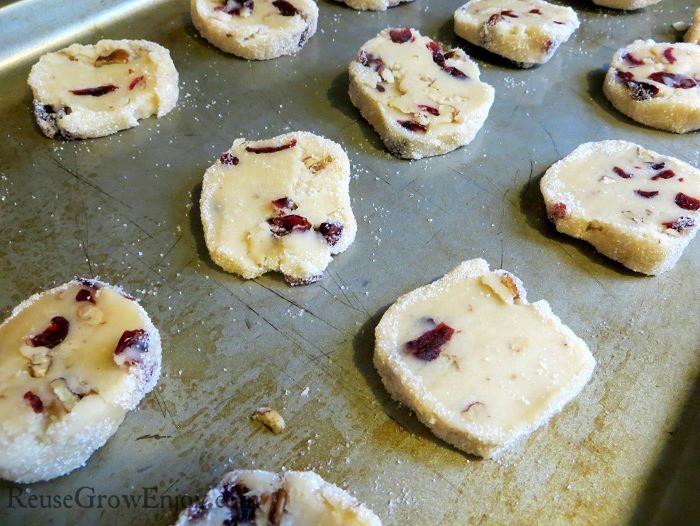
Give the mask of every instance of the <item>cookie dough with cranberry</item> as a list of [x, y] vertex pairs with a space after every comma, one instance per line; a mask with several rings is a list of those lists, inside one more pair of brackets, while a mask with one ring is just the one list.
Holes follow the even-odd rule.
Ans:
[[546, 423], [579, 393], [591, 377], [596, 362], [585, 342], [577, 336], [554, 315], [546, 301], [528, 303], [524, 286], [518, 278], [503, 270], [490, 270], [486, 260], [475, 259], [465, 262], [439, 280], [402, 296], [383, 316], [376, 330], [375, 365], [385, 386], [394, 399], [412, 409], [420, 420], [437, 436], [467, 453], [490, 458]]
[[584, 144], [549, 169], [541, 181], [541, 188], [550, 219], [559, 231], [593, 244], [599, 252], [638, 272], [654, 275], [667, 271], [677, 263], [685, 248], [697, 233], [700, 216], [700, 170], [680, 160], [651, 151], [635, 144], [623, 141], [603, 141]]
[[605, 79], [603, 88], [605, 94], [615, 108], [632, 119], [651, 127], [677, 133], [685, 133], [700, 129], [700, 46], [686, 43], [657, 43], [652, 40], [639, 40], [615, 53]]
[[438, 43], [410, 28], [385, 29], [376, 37], [364, 44], [349, 68], [350, 83], [349, 94], [353, 103], [377, 132], [391, 153], [397, 157], [415, 159], [443, 154], [470, 143], [485, 122], [494, 99], [494, 88], [479, 80], [480, 73], [477, 65], [459, 48], [444, 50]]
[[695, 11], [694, 19], [693, 23], [686, 33], [684, 37], [685, 42], [695, 44], [700, 44], [700, 8]]
[[399, 5], [400, 3], [414, 1], [412, 0], [339, 0], [351, 7], [358, 10], [384, 11], [391, 7]]
[[337, 143], [307, 132], [294, 132], [267, 140], [255, 141], [237, 140], [205, 174], [201, 199], [201, 213], [206, 242], [213, 260], [224, 269], [250, 279], [271, 271], [280, 271], [291, 285], [301, 285], [318, 281], [334, 255], [345, 251], [356, 237], [357, 225], [351, 209], [349, 194], [350, 167], [347, 155]]
[[491, 52], [502, 56], [525, 68], [547, 62], [562, 43], [566, 42], [579, 26], [579, 20], [574, 10], [569, 7], [554, 5], [541, 0], [472, 0], [461, 7], [455, 13], [455, 33], [473, 44], [484, 48]]
[[161, 345], [159, 333], [142, 307], [120, 289], [95, 280], [75, 280], [30, 298], [18, 306], [0, 327], [0, 477], [22, 483], [53, 479], [84, 465], [87, 459], [113, 435], [125, 417], [156, 384], [161, 368]]
[[638, 10], [658, 3], [662, 0], [593, 0], [593, 3], [599, 6], [604, 7], [621, 10]]
[[314, 0], [191, 0], [190, 8], [193, 24], [203, 37], [222, 51], [250, 60], [266, 60], [297, 53], [316, 32], [318, 16], [318, 8]]
[[218, 485], [210, 490], [204, 499], [182, 511], [175, 526], [271, 525], [292, 526], [381, 526], [381, 521], [374, 513], [346, 492], [312, 472], [289, 471], [278, 474], [260, 470], [238, 470], [228, 473]]
[[168, 50], [157, 44], [143, 40], [102, 40], [93, 45], [74, 44], [59, 51], [43, 55], [31, 70], [28, 81], [34, 96], [34, 111], [37, 123], [44, 134], [49, 138], [72, 139], [82, 139], [106, 136], [138, 125], [139, 120], [155, 115], [162, 117], [174, 108], [178, 99], [178, 75]]

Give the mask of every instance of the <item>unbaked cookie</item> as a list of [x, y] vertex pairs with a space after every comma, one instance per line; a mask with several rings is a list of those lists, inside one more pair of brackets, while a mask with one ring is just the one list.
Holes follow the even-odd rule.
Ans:
[[695, 44], [700, 44], [700, 8], [696, 10], [693, 23], [686, 33], [684, 38], [685, 42]]
[[629, 117], [648, 126], [677, 133], [685, 133], [700, 129], [700, 46], [686, 43], [657, 43], [652, 40], [639, 40], [615, 53], [603, 87], [605, 95], [618, 110]]
[[578, 394], [591, 377], [595, 361], [586, 344], [554, 315], [546, 301], [528, 303], [522, 281], [504, 270], [491, 270], [484, 259], [468, 260], [439, 280], [402, 296], [386, 311], [377, 328], [374, 363], [386, 388], [396, 400], [412, 409], [420, 420], [442, 439], [467, 452], [484, 457], [492, 457], [544, 424]]
[[461, 7], [455, 13], [455, 32], [461, 37], [474, 44], [506, 58], [525, 68], [547, 62], [562, 43], [566, 42], [579, 26], [579, 20], [574, 10], [569, 7], [554, 5], [542, 0], [471, 0]]
[[238, 525], [243, 526], [264, 525], [287, 526], [381, 526], [381, 521], [374, 513], [340, 488], [327, 482], [313, 472], [284, 472], [279, 474], [258, 470], [237, 470], [227, 474], [219, 485], [211, 489], [203, 500], [182, 511], [175, 526], [197, 525], [202, 526], [215, 526]]
[[80, 139], [106, 136], [138, 125], [138, 120], [155, 115], [162, 117], [175, 107], [178, 97], [178, 75], [168, 50], [152, 42], [141, 40], [102, 40], [93, 45], [74, 44], [59, 51], [43, 55], [31, 70], [28, 81], [34, 96], [34, 111], [37, 122], [43, 133], [49, 138]]
[[355, 9], [359, 10], [384, 11], [401, 3], [413, 1], [414, 0], [338, 0]]
[[250, 279], [269, 271], [281, 271], [291, 285], [309, 284], [320, 279], [332, 256], [344, 251], [354, 240], [358, 228], [350, 206], [349, 189], [350, 169], [348, 157], [339, 145], [325, 138], [306, 132], [294, 132], [268, 140], [249, 142], [241, 138], [205, 173], [201, 199], [201, 212], [206, 242], [213, 260], [224, 269]]
[[161, 343], [159, 333], [142, 307], [120, 289], [95, 280], [76, 280], [30, 298], [18, 306], [0, 327], [0, 477], [22, 483], [48, 480], [65, 474], [85, 464], [86, 460], [112, 436], [125, 417], [156, 384], [161, 369]]
[[293, 54], [299, 51], [316, 32], [318, 16], [318, 8], [314, 0], [191, 0], [190, 6], [193, 23], [202, 36], [212, 44], [223, 51], [250, 60], [265, 60]]
[[491, 86], [479, 80], [480, 73], [477, 65], [460, 49], [443, 50], [440, 45], [412, 28], [385, 29], [376, 37], [365, 44], [349, 67], [350, 85], [349, 92], [352, 102], [378, 133], [390, 152], [398, 157], [413, 159], [443, 154], [471, 142], [484, 123], [494, 99], [494, 91]]
[[593, 3], [600, 6], [614, 9], [625, 10], [634, 10], [641, 9], [658, 3], [662, 0], [593, 0]]
[[636, 271], [652, 275], [658, 274], [672, 268], [681, 256], [683, 251], [697, 232], [700, 219], [700, 170], [680, 160], [654, 152], [626, 141], [602, 141], [582, 145], [569, 155], [552, 166], [541, 180], [541, 188], [550, 218], [559, 231], [590, 242], [601, 253]]

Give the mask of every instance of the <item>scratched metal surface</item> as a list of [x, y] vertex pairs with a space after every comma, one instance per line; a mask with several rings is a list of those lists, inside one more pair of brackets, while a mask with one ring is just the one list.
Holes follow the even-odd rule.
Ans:
[[[56, 480], [27, 487], [0, 482], [0, 524], [169, 524], [177, 507], [110, 507], [46, 509], [22, 508], [12, 494], [54, 496], [72, 495], [79, 487], [93, 487], [84, 494], [138, 495], [151, 486], [158, 506], [162, 496], [202, 493], [230, 468], [313, 469], [329, 480], [351, 489], [389, 524], [611, 524], [684, 522], [697, 512], [698, 437], [696, 382], [698, 371], [698, 242], [691, 246], [675, 269], [655, 279], [636, 275], [596, 254], [588, 245], [558, 234], [546, 222], [537, 180], [549, 165], [585, 141], [614, 138], [631, 140], [699, 165], [698, 133], [679, 136], [640, 127], [614, 111], [600, 92], [605, 67], [615, 49], [639, 37], [676, 41], [672, 22], [691, 20], [691, 9], [684, 0], [667, 0], [645, 11], [623, 14], [590, 7], [587, 1], [574, 2], [583, 26], [546, 66], [523, 72], [470, 47], [497, 99], [485, 126], [471, 146], [441, 157], [411, 163], [391, 158], [346, 97], [346, 65], [363, 43], [387, 25], [410, 25], [454, 45], [452, 13], [462, 0], [420, 0], [379, 14], [357, 13], [331, 1], [321, 1], [320, 31], [298, 56], [253, 64], [220, 53], [196, 36], [183, 1], [135, 2], [94, 2], [94, 22], [71, 19], [66, 5], [86, 2], [24, 0], [0, 9], [0, 49], [15, 49], [0, 73], [0, 285], [2, 315], [32, 293], [75, 276], [99, 276], [138, 295], [163, 334], [163, 375], [157, 387], [83, 468]], [[592, 382], [562, 414], [494, 462], [469, 458], [438, 440], [388, 398], [372, 366], [373, 330], [384, 309], [399, 295], [434, 279], [474, 256], [514, 272], [526, 282], [532, 299], [547, 298], [558, 315], [589, 343], [599, 363]], [[353, 163], [351, 193], [360, 228], [355, 244], [333, 262], [321, 283], [291, 290], [276, 274], [247, 282], [218, 269], [206, 255], [197, 204], [202, 172], [237, 137], [262, 138], [297, 129], [318, 132], [343, 144]], [[101, 38], [149, 38], [169, 48], [181, 75], [181, 97], [177, 109], [163, 119], [148, 119], [137, 128], [106, 138], [76, 143], [43, 139], [32, 120], [26, 74], [42, 49], [57, 49], [72, 40], [91, 42]], [[260, 404], [279, 408], [289, 423], [284, 435], [273, 436], [248, 417]], [[52, 9], [60, 10], [75, 33], [49, 33]], [[9, 46], [26, 35], [26, 48]], [[37, 15], [44, 30], [31, 33]]]

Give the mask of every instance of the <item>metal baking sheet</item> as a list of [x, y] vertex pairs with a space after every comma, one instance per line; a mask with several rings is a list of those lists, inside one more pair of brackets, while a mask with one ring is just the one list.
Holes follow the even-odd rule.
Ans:
[[[639, 37], [674, 42], [681, 36], [671, 23], [691, 20], [694, 6], [683, 0], [669, 0], [634, 14], [602, 10], [583, 0], [573, 2], [583, 25], [546, 66], [522, 71], [477, 49], [465, 45], [497, 92], [488, 121], [472, 145], [441, 157], [412, 162], [393, 159], [348, 100], [346, 67], [362, 44], [386, 26], [412, 26], [451, 45], [463, 45], [452, 32], [452, 14], [462, 0], [420, 0], [380, 13], [358, 13], [332, 1], [321, 1], [319, 31], [298, 55], [255, 64], [222, 54], [202, 40], [192, 26], [185, 1], [25, 0], [0, 3], [0, 284], [2, 315], [30, 294], [76, 276], [98, 276], [137, 294], [163, 334], [163, 375], [157, 387], [83, 468], [50, 482], [24, 486], [0, 482], [0, 524], [170, 524], [178, 513], [178, 496], [201, 494], [230, 468], [310, 469], [357, 494], [388, 524], [680, 524], [697, 516], [698, 464], [698, 308], [699, 242], [690, 246], [675, 269], [657, 278], [637, 275], [597, 254], [589, 245], [556, 233], [546, 220], [537, 181], [547, 167], [585, 141], [623, 138], [700, 165], [699, 133], [679, 136], [642, 127], [617, 113], [603, 97], [600, 84], [613, 51]], [[372, 365], [373, 329], [384, 311], [396, 298], [476, 256], [518, 274], [528, 286], [531, 299], [547, 298], [561, 318], [588, 342], [599, 363], [591, 383], [563, 413], [493, 462], [466, 456], [432, 436], [408, 411], [389, 400]], [[205, 249], [197, 204], [203, 172], [237, 137], [264, 138], [292, 130], [310, 130], [340, 142], [352, 160], [351, 196], [360, 227], [356, 243], [332, 263], [321, 283], [292, 290], [275, 274], [247, 282], [216, 267]], [[146, 119], [135, 129], [97, 140], [63, 142], [44, 139], [32, 121], [27, 75], [40, 53], [77, 41], [88, 44], [102, 38], [148, 38], [169, 48], [182, 78], [179, 107], [163, 119]], [[248, 417], [260, 404], [279, 408], [289, 423], [284, 435], [274, 436]], [[82, 506], [65, 498], [80, 492]]]

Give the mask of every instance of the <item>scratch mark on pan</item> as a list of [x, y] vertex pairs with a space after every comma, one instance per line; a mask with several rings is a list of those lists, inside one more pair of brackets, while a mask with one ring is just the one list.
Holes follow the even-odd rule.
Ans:
[[549, 138], [555, 150], [561, 158], [561, 154], [552, 135], [548, 129], [538, 120], [536, 120], [541, 128], [543, 129]]

